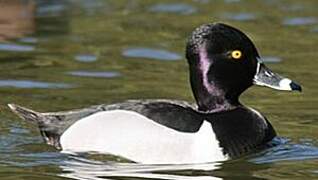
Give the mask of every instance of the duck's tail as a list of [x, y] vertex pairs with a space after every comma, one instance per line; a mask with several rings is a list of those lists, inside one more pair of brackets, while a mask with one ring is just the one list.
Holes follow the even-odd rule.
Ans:
[[40, 113], [24, 107], [14, 104], [8, 104], [8, 107], [16, 114], [21, 118], [27, 121], [38, 123], [42, 123], [41, 122], [43, 118], [43, 115]]
[[61, 135], [73, 124], [79, 120], [90, 115], [95, 113], [99, 111], [104, 111], [103, 106], [93, 106], [88, 108], [69, 111], [56, 112], [42, 113], [17, 105], [13, 104], [8, 104], [9, 108], [16, 114], [23, 119], [27, 121], [36, 123], [38, 126], [41, 134], [43, 138], [46, 143], [55, 147], [58, 149], [61, 149], [60, 140]]
[[56, 122], [56, 117], [47, 115], [44, 113], [37, 112], [33, 110], [17, 105], [13, 104], [12, 104], [8, 104], [9, 108], [16, 114], [21, 118], [27, 121], [35, 123], [38, 125], [40, 132], [43, 138], [46, 143], [55, 147], [59, 149], [61, 148], [60, 145], [59, 141], [60, 135], [61, 135], [57, 129], [57, 126], [52, 126], [55, 120]]

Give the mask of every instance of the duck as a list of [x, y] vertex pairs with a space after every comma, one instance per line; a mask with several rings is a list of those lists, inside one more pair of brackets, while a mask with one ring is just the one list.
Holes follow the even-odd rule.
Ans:
[[157, 99], [128, 100], [112, 104], [106, 104], [96, 105], [85, 108], [59, 112], [48, 112], [42, 113], [14, 104], [8, 104], [11, 110], [24, 120], [37, 124], [44, 141], [64, 153], [89, 153], [108, 154], [124, 158], [136, 163], [151, 164], [175, 164], [204, 163], [224, 161], [241, 157], [266, 148], [277, 135], [273, 127], [266, 117], [256, 110], [242, 104], [239, 100], [240, 95], [246, 90], [253, 85], [265, 86], [273, 89], [285, 91], [301, 91], [301, 85], [272, 71], [263, 63], [255, 46], [250, 38], [237, 28], [223, 23], [208, 23], [197, 27], [188, 38], [186, 45], [186, 57], [189, 67], [189, 78], [195, 102], [193, 104], [179, 100]]

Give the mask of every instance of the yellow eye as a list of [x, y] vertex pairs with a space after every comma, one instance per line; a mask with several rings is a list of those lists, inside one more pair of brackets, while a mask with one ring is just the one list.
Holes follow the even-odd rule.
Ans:
[[233, 59], [237, 59], [236, 60], [241, 58], [242, 56], [242, 52], [239, 50], [235, 50], [233, 51], [232, 51], [231, 56]]

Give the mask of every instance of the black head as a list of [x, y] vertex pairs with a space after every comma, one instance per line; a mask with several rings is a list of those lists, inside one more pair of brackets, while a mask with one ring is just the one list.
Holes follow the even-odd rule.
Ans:
[[227, 25], [219, 23], [209, 24], [203, 25], [194, 30], [187, 43], [186, 54], [190, 69], [190, 76], [192, 88], [199, 107], [202, 110], [208, 110], [220, 107], [224, 108], [224, 107], [239, 103], [238, 98], [241, 93], [249, 87], [252, 86], [260, 69], [264, 65], [259, 62], [259, 55], [253, 43], [244, 33], [237, 29]]

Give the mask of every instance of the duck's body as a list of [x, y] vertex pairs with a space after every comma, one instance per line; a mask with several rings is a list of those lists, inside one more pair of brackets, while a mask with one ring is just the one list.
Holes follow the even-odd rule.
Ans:
[[11, 109], [24, 119], [34, 121], [38, 123], [41, 133], [47, 143], [66, 152], [94, 152], [107, 153], [123, 157], [140, 163], [201, 163], [225, 160], [251, 152], [263, 147], [277, 135], [265, 117], [253, 109], [243, 106], [238, 99], [240, 94], [254, 83], [282, 90], [300, 90], [300, 86], [287, 79], [273, 73], [258, 61], [259, 56], [256, 49], [250, 40], [242, 32], [223, 24], [208, 24], [197, 28], [191, 36], [187, 45], [187, 57], [190, 69], [190, 79], [197, 107], [192, 106], [185, 102], [168, 100], [133, 100], [111, 105], [101, 105], [73, 111], [50, 113], [39, 113], [13, 104], [9, 105]]
[[28, 109], [15, 105], [9, 105], [12, 109], [25, 119], [38, 122], [40, 127], [41, 132], [46, 142], [65, 152], [95, 152], [111, 154], [123, 157], [136, 162], [170, 164], [201, 163], [215, 161], [220, 161], [239, 156], [255, 150], [263, 146], [276, 135], [270, 123], [260, 114], [255, 110], [241, 106], [229, 111], [221, 112], [200, 112], [194, 107], [182, 101], [158, 100], [131, 100], [123, 103], [108, 105], [101, 105], [79, 110], [65, 112], [51, 113], [38, 113]]

